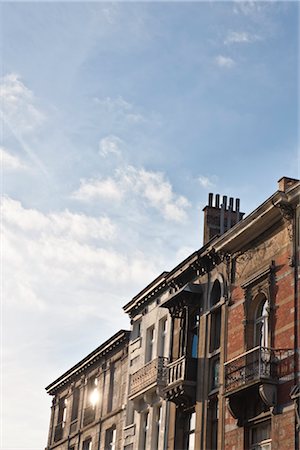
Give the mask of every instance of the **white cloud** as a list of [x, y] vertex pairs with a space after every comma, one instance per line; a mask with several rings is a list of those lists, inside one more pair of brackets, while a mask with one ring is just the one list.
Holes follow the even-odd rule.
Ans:
[[258, 35], [252, 35], [247, 32], [242, 31], [242, 32], [229, 31], [226, 38], [224, 42], [225, 45], [237, 43], [251, 43], [256, 41], [260, 39]]
[[144, 169], [138, 169], [132, 166], [126, 166], [116, 171], [114, 178], [83, 180], [81, 182], [80, 188], [72, 194], [72, 198], [85, 201], [92, 201], [98, 198], [120, 201], [124, 196], [130, 201], [133, 197], [142, 200], [145, 204], [154, 208], [160, 212], [164, 218], [171, 221], [180, 222], [184, 221], [187, 217], [187, 209], [190, 205], [187, 199], [183, 196], [177, 195], [173, 190], [172, 186], [163, 173], [159, 172], [148, 171]]
[[121, 155], [121, 147], [123, 143], [121, 139], [116, 136], [112, 135], [108, 136], [105, 136], [107, 137], [101, 139], [99, 143], [99, 151], [102, 156], [105, 157], [111, 154], [117, 155]]
[[52, 235], [59, 239], [61, 238], [76, 239], [80, 241], [87, 241], [91, 239], [113, 240], [116, 234], [116, 227], [108, 217], [102, 217], [96, 218], [87, 216], [83, 214], [72, 213], [67, 210], [59, 212], [45, 214], [35, 209], [25, 209], [20, 202], [5, 196], [2, 202], [3, 220], [5, 225], [9, 225], [10, 229], [17, 230], [20, 232], [28, 233], [32, 236], [38, 236]]
[[251, 0], [247, 1], [243, 0], [234, 0], [234, 6], [233, 10], [235, 14], [242, 14], [246, 16], [254, 16], [261, 12], [263, 5], [261, 5], [265, 2], [260, 2], [256, 0]]
[[206, 176], [200, 175], [198, 178], [198, 180], [201, 186], [207, 189], [215, 186], [215, 181], [216, 177], [214, 176], [210, 178]]
[[[118, 247], [115, 249], [107, 246], [115, 236], [116, 232], [115, 226], [106, 218], [97, 218], [72, 213], [68, 211], [46, 214], [38, 210], [24, 208], [21, 203], [10, 198], [3, 198], [3, 237], [4, 297], [10, 306], [17, 304], [23, 308], [37, 308], [41, 311], [50, 311], [63, 297], [64, 301], [59, 307], [61, 315], [64, 309], [79, 319], [83, 315], [95, 315], [110, 320], [116, 305], [99, 308], [98, 302], [99, 292], [106, 293], [107, 299], [113, 295], [110, 291], [118, 279], [119, 285], [127, 288], [138, 280], [142, 283], [148, 281], [156, 272], [155, 264], [142, 253], [132, 249], [130, 254], [123, 253]], [[87, 298], [86, 304], [81, 302]]]
[[232, 58], [223, 56], [222, 55], [218, 55], [215, 59], [216, 64], [220, 67], [227, 68], [231, 68], [235, 65], [235, 61]]
[[27, 166], [21, 160], [21, 159], [7, 151], [8, 150], [0, 146], [0, 155], [1, 165], [3, 170], [26, 170]]
[[26, 133], [31, 132], [37, 128], [44, 120], [44, 114], [37, 108], [34, 96], [31, 90], [23, 84], [19, 75], [14, 73], [11, 73], [4, 76], [0, 79], [0, 88], [1, 110], [5, 123], [9, 126], [12, 131], [16, 133]]
[[104, 179], [81, 180], [79, 189], [72, 194], [72, 198], [83, 201], [92, 201], [98, 199], [108, 200], [107, 201], [111, 200], [119, 202], [123, 196], [122, 188], [118, 182], [111, 178]]

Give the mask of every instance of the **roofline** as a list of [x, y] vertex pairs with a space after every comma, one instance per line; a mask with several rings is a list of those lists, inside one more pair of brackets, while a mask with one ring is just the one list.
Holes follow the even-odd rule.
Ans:
[[163, 287], [165, 279], [168, 273], [167, 271], [164, 271], [149, 284], [141, 291], [126, 304], [123, 307], [123, 311], [124, 309], [125, 313], [130, 313], [131, 310], [138, 305], [138, 304], [143, 303], [143, 299], [146, 300], [149, 294], [152, 294]]
[[[278, 190], [242, 220], [235, 225], [222, 235], [217, 238], [215, 242], [212, 243], [212, 248], [216, 251], [226, 251], [233, 252], [245, 246], [245, 244], [250, 242], [246, 237], [250, 232], [253, 241], [261, 232], [261, 224], [264, 224], [264, 229], [268, 229], [275, 223], [281, 219], [282, 215], [280, 209], [282, 205], [286, 205], [293, 202], [298, 198], [299, 200], [299, 192], [297, 195], [297, 190], [299, 191], [300, 181], [292, 186], [288, 191], [284, 192]], [[253, 231], [258, 224], [259, 226], [257, 233], [253, 233]]]
[[129, 341], [130, 331], [126, 330], [120, 330], [80, 361], [49, 385], [45, 388], [48, 394], [53, 395], [55, 394], [57, 390], [72, 380], [76, 376], [82, 372], [88, 367], [111, 351], [116, 347], [121, 344], [125, 341]]

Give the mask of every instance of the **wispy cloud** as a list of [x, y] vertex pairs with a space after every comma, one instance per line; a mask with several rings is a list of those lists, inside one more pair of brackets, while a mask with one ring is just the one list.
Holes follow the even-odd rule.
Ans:
[[214, 176], [210, 177], [201, 175], [198, 178], [198, 180], [201, 186], [206, 189], [211, 188], [216, 186], [216, 177]]
[[254, 35], [244, 31], [237, 32], [235, 31], [229, 31], [224, 41], [225, 46], [226, 45], [235, 44], [252, 43], [256, 41], [260, 40], [260, 37], [258, 35]]
[[11, 171], [18, 170], [25, 170], [29, 168], [26, 165], [18, 156], [14, 155], [7, 151], [4, 147], [0, 147], [0, 156], [1, 166], [3, 170]]
[[0, 79], [0, 87], [1, 109], [5, 121], [9, 123], [10, 127], [22, 133], [32, 132], [37, 127], [44, 121], [45, 117], [44, 115], [36, 105], [35, 99], [32, 91], [21, 81], [21, 77], [15, 73], [11, 73], [4, 76]]
[[140, 113], [134, 105], [126, 100], [121, 96], [115, 98], [108, 97], [101, 99], [97, 97], [94, 98], [94, 102], [106, 113], [111, 114], [116, 119], [125, 120], [130, 123], [135, 124], [140, 123], [145, 121], [145, 117]]
[[126, 166], [116, 171], [114, 177], [110, 177], [103, 179], [82, 180], [79, 189], [72, 194], [73, 198], [84, 201], [92, 201], [98, 198], [120, 201], [123, 197], [140, 199], [147, 205], [154, 208], [161, 213], [164, 218], [171, 221], [180, 222], [184, 221], [187, 217], [187, 210], [190, 205], [187, 199], [183, 196], [175, 193], [171, 184], [162, 172], [148, 171], [144, 169], [139, 169], [133, 166]]
[[223, 56], [224, 55], [218, 55], [215, 59], [215, 63], [220, 67], [228, 69], [232, 68], [235, 64], [235, 62], [232, 58]]
[[99, 152], [101, 156], [105, 157], [111, 154], [120, 156], [121, 154], [121, 147], [123, 143], [121, 139], [116, 136], [112, 135], [108, 136], [105, 136], [107, 137], [101, 139], [99, 143]]

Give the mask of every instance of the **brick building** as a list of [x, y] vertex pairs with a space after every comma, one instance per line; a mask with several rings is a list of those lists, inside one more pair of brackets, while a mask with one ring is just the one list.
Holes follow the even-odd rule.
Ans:
[[[208, 205], [204, 209], [204, 245], [169, 272], [164, 272], [124, 307], [131, 320], [131, 332], [115, 349], [122, 354], [123, 379], [122, 400], [127, 406], [112, 415], [114, 421], [105, 423], [104, 411], [94, 413], [102, 427], [96, 433], [91, 448], [85, 448], [75, 435], [64, 441], [54, 441], [64, 419], [64, 403], [74, 388], [68, 372], [46, 389], [57, 399], [52, 413], [48, 448], [83, 450], [109, 449], [122, 450], [299, 450], [299, 327], [300, 181], [283, 176], [275, 193], [245, 218], [239, 209], [239, 199], [222, 197], [209, 195]], [[113, 430], [117, 429], [118, 441], [106, 441], [104, 429]], [[81, 385], [79, 372], [74, 387]], [[85, 423], [83, 413], [78, 430]], [[87, 390], [89, 376], [83, 379]], [[78, 365], [86, 371], [84, 360]], [[108, 443], [105, 448], [100, 442]]]

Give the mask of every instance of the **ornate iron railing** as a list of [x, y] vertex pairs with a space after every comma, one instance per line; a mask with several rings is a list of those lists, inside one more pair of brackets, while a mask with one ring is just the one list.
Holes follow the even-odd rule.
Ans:
[[242, 387], [257, 381], [264, 380], [275, 381], [292, 373], [293, 369], [293, 358], [294, 352], [290, 349], [274, 349], [258, 346], [225, 363], [225, 393]]
[[153, 384], [157, 384], [163, 386], [166, 384], [167, 374], [166, 366], [168, 359], [164, 357], [158, 357], [148, 363], [136, 372], [131, 376], [130, 385], [129, 395], [132, 396], [144, 391]]

